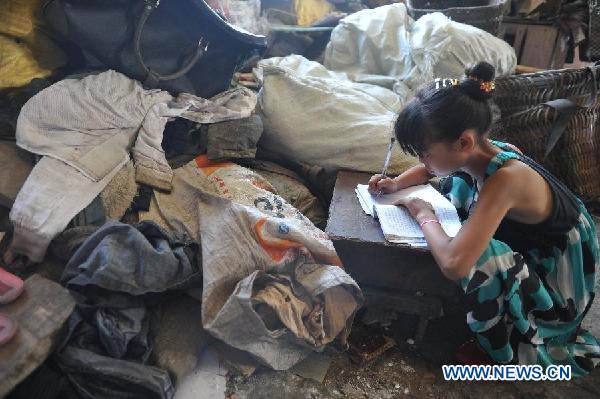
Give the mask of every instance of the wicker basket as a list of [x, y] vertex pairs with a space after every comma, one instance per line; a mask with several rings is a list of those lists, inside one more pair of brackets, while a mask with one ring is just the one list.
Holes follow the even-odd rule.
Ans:
[[[563, 98], [572, 99], [577, 105], [584, 105], [592, 93], [592, 77], [589, 68], [571, 69], [545, 71], [536, 73], [500, 77], [496, 79], [496, 89], [494, 95], [494, 103], [499, 107], [502, 118], [528, 109], [548, 101]], [[600, 66], [596, 65], [592, 67], [597, 81], [600, 82]]]
[[424, 15], [436, 12], [440, 12], [457, 22], [468, 24], [479, 28], [497, 36], [499, 32], [499, 28], [504, 14], [510, 9], [510, 0], [439, 0], [435, 1], [431, 0], [407, 0], [406, 3], [409, 15], [414, 19], [417, 19]]
[[492, 129], [491, 136], [498, 139], [509, 142], [517, 146], [526, 154], [541, 164], [562, 181], [585, 202], [598, 202], [600, 198], [600, 100], [593, 107], [579, 109], [571, 117], [565, 131], [548, 157], [544, 158], [550, 129], [559, 117], [559, 111], [546, 105], [539, 105], [524, 111], [506, 117], [497, 122]]

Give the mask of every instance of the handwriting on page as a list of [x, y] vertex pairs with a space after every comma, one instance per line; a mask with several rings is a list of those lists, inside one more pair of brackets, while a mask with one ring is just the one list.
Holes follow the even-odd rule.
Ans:
[[[455, 237], [462, 226], [456, 210], [452, 203], [430, 185], [423, 185], [410, 187], [391, 194], [386, 194], [378, 197], [369, 192], [367, 185], [357, 185], [356, 193], [362, 208], [366, 213], [379, 218], [382, 230], [387, 239], [403, 242], [415, 242], [419, 239], [423, 240], [423, 231], [410, 214], [406, 208], [392, 205], [402, 198], [418, 198], [430, 203], [433, 207], [442, 227], [448, 236]], [[369, 212], [372, 208], [376, 212]]]
[[404, 237], [408, 238], [413, 237], [422, 237], [423, 235], [420, 227], [405, 208], [391, 205], [376, 205], [377, 212], [382, 229], [385, 235], [392, 235], [398, 237]]
[[434, 207], [435, 212], [444, 230], [449, 237], [455, 237], [462, 226], [454, 208], [440, 207]]

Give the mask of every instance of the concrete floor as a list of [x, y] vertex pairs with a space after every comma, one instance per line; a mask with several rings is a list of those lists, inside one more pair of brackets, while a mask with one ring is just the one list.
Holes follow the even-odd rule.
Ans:
[[[441, 368], [442, 364], [455, 364], [454, 357], [455, 350], [469, 335], [462, 313], [453, 313], [430, 323], [423, 343], [415, 350], [410, 350], [405, 338], [412, 336], [407, 326], [411, 324], [408, 319], [398, 320], [385, 331], [400, 344], [364, 368], [353, 364], [345, 353], [330, 349], [325, 353], [332, 358], [331, 365], [323, 383], [301, 377], [289, 371], [283, 372], [260, 370], [249, 378], [229, 376], [224, 397], [239, 399], [268, 399], [367, 398], [371, 399], [400, 398], [476, 398], [480, 399], [515, 398], [542, 399], [565, 398], [600, 398], [600, 369], [596, 369], [592, 374], [584, 378], [566, 382], [450, 382], [443, 379]], [[590, 310], [583, 326], [591, 331], [600, 338], [600, 300], [596, 300]], [[178, 398], [185, 399], [195, 397], [179, 392]], [[600, 293], [600, 280], [597, 284]]]

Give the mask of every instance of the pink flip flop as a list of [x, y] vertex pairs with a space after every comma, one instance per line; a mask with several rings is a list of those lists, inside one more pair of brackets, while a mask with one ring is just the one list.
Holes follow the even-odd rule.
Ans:
[[15, 300], [22, 292], [24, 288], [24, 284], [23, 280], [9, 272], [0, 267], [0, 304], [6, 304], [11, 302]]
[[17, 329], [18, 324], [16, 320], [4, 314], [0, 314], [0, 347], [8, 342], [15, 336]]

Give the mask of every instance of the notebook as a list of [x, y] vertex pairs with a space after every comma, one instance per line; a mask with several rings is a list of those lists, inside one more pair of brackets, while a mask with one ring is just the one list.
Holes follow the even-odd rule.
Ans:
[[407, 244], [416, 247], [428, 247], [420, 227], [410, 214], [406, 208], [392, 204], [402, 198], [419, 198], [431, 203], [444, 230], [448, 236], [455, 237], [462, 226], [456, 210], [452, 203], [431, 186], [427, 184], [407, 188], [391, 194], [384, 194], [378, 197], [370, 193], [367, 185], [358, 185], [355, 190], [360, 204], [364, 211], [368, 214], [379, 220], [384, 237], [390, 242]]

